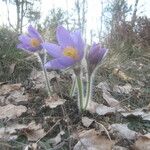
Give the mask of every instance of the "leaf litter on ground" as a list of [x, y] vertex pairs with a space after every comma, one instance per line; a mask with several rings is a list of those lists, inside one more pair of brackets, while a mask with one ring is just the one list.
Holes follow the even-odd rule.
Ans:
[[93, 129], [89, 129], [91, 130], [85, 130], [80, 133], [78, 133], [78, 141], [76, 145], [75, 145], [73, 150], [111, 150], [115, 142], [113, 141], [111, 141], [104, 136], [100, 135], [98, 135], [100, 134]]

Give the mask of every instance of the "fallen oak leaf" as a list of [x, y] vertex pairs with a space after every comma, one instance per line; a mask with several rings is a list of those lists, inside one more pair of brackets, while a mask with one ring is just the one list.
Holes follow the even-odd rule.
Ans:
[[110, 90], [109, 86], [107, 82], [100, 82], [96, 87], [101, 89], [103, 91], [110, 91]]
[[54, 146], [60, 143], [62, 139], [61, 140], [61, 136], [65, 134], [66, 133], [62, 130], [63, 131], [59, 131], [61, 132], [57, 134], [56, 137], [55, 137], [51, 139], [49, 139], [49, 143], [50, 143]]
[[113, 70], [113, 74], [119, 78], [124, 81], [132, 81], [135, 80], [124, 73], [126, 72], [123, 72], [120, 68], [116, 68]]
[[129, 150], [127, 148], [119, 146], [114, 146], [112, 150]]
[[119, 107], [120, 105], [119, 101], [113, 98], [111, 94], [107, 91], [103, 91], [103, 98], [105, 99], [109, 106], [114, 107]]
[[133, 150], [150, 150], [150, 132], [149, 134], [143, 135], [140, 136], [137, 140], [133, 146]]
[[129, 84], [125, 84], [124, 86], [120, 86], [116, 85], [113, 87], [113, 91], [121, 94], [129, 94], [132, 90], [132, 86]]
[[0, 128], [0, 139], [2, 139], [6, 141], [9, 141], [13, 139], [16, 139], [18, 136], [14, 134], [17, 134], [17, 131], [22, 129], [26, 127], [26, 125], [22, 124], [11, 124], [11, 125], [4, 127]]
[[94, 121], [94, 119], [91, 119], [87, 117], [82, 117], [82, 123], [85, 127], [89, 127]]
[[4, 104], [2, 105], [7, 104], [11, 104], [9, 103], [14, 104], [15, 104], [15, 105], [19, 103], [20, 102], [28, 101], [29, 95], [27, 94], [23, 95], [24, 90], [22, 86], [20, 85], [22, 84], [5, 84], [1, 86], [0, 87], [0, 94], [2, 98], [0, 99], [0, 103]]
[[22, 129], [21, 132], [22, 134], [26, 135], [29, 141], [37, 141], [38, 140], [46, 134], [44, 130], [45, 129], [43, 129], [41, 124], [36, 124], [33, 120], [29, 125]]
[[79, 133], [79, 139], [80, 139], [76, 145], [74, 146], [73, 150], [111, 150], [114, 143], [114, 142], [109, 140], [103, 136], [102, 135], [98, 135], [98, 133], [93, 129], [86, 131], [81, 131], [83, 132]]
[[17, 106], [11, 104], [7, 104], [9, 105], [3, 106], [1, 107], [0, 105], [0, 111], [1, 109], [0, 114], [0, 119], [3, 119], [7, 117], [10, 119], [13, 119], [18, 117], [22, 115], [21, 114], [27, 111], [27, 108], [26, 107], [21, 105]]
[[97, 113], [98, 115], [102, 115], [113, 114], [117, 112], [123, 112], [126, 111], [122, 108], [117, 106], [115, 107], [109, 107], [102, 104], [99, 104], [95, 102], [91, 101], [90, 102], [87, 107], [86, 109], [91, 113]]
[[107, 82], [102, 82], [98, 84], [97, 87], [102, 89], [102, 94], [104, 99], [105, 99], [109, 106], [113, 107], [114, 106], [119, 106], [120, 105], [119, 101], [113, 98], [109, 91], [110, 91], [109, 84], [108, 86]]
[[147, 120], [150, 121], [150, 111], [146, 112], [148, 111], [143, 111], [146, 109], [144, 108], [145, 109], [142, 108], [140, 109], [136, 109], [129, 112], [125, 112], [121, 113], [124, 117], [133, 116], [138, 116], [142, 117], [143, 120]]
[[140, 134], [141, 136], [141, 134], [129, 129], [127, 125], [128, 124], [112, 124], [110, 127], [110, 132], [120, 138], [134, 140], [132, 139], [136, 139]]
[[96, 113], [99, 115], [105, 115], [109, 114], [113, 114], [118, 110], [114, 107], [108, 107], [102, 104], [99, 104], [97, 108], [96, 109]]
[[66, 100], [65, 99], [61, 99], [59, 96], [55, 95], [54, 95], [50, 97], [45, 100], [46, 107], [47, 106], [49, 106], [51, 108], [55, 108], [60, 105], [63, 105], [64, 104]]
[[[41, 89], [45, 88], [45, 79], [43, 77], [43, 71], [37, 71], [35, 68], [31, 73], [30, 78], [34, 83], [35, 87], [33, 88], [37, 89]], [[51, 82], [52, 79], [56, 77], [60, 78], [60, 75], [59, 75], [54, 71], [50, 72], [48, 72], [47, 76], [48, 74], [48, 78]]]
[[0, 95], [4, 95], [8, 93], [12, 92], [16, 90], [20, 90], [21, 86], [21, 84], [19, 83], [17, 84], [4, 84], [0, 85]]

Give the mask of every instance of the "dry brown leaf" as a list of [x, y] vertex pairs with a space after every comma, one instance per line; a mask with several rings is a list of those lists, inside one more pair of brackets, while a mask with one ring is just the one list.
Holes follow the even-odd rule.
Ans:
[[62, 138], [60, 137], [66, 133], [62, 130], [61, 132], [57, 134], [57, 136], [51, 139], [49, 139], [49, 143], [50, 143], [54, 146], [61, 142]]
[[38, 150], [38, 144], [37, 143], [33, 143], [29, 145], [28, 145], [23, 149], [25, 150]]
[[10, 104], [8, 104], [8, 105], [0, 107], [0, 119], [6, 118], [7, 117], [11, 119], [17, 118], [18, 117], [23, 113], [27, 111], [27, 108], [25, 106], [19, 105], [21, 106], [17, 106]]
[[141, 135], [141, 137], [146, 138], [150, 140], [150, 133], [148, 133], [144, 135]]
[[29, 125], [19, 124], [13, 124], [4, 128], [5, 127], [1, 128], [0, 129], [0, 137], [1, 139], [10, 140], [13, 138], [13, 139], [15, 138], [16, 140], [18, 132], [16, 131], [20, 130], [20, 133], [26, 135], [29, 141], [36, 141], [41, 138], [45, 136], [47, 134], [43, 131], [45, 130], [43, 129], [41, 124], [36, 124], [33, 120]]
[[43, 129], [41, 124], [36, 124], [33, 120], [25, 129], [24, 127], [24, 131], [27, 131], [23, 133], [27, 136], [27, 137], [29, 141], [36, 141], [45, 136], [46, 134], [44, 130], [45, 129]]
[[96, 113], [96, 108], [97, 108], [99, 104], [93, 101], [90, 101], [86, 109], [91, 113]]
[[54, 95], [51, 97], [46, 99], [45, 104], [46, 102], [46, 106], [49, 106], [51, 108], [55, 108], [60, 105], [63, 105], [64, 104], [66, 100], [64, 99], [60, 99], [60, 97], [56, 95]]
[[7, 140], [8, 141], [14, 139], [18, 138], [16, 137], [18, 136], [14, 134], [18, 133], [15, 131], [20, 130], [26, 127], [26, 125], [22, 124], [11, 124], [11, 125], [4, 127], [0, 128], [0, 139]]
[[147, 134], [144, 138], [144, 136], [140, 136], [138, 140], [137, 140], [133, 146], [133, 150], [150, 150], [150, 138], [149, 134], [147, 139]]
[[113, 71], [114, 76], [115, 75], [122, 80], [127, 81], [132, 81], [134, 79], [130, 77], [124, 73], [121, 69], [117, 68], [116, 67]]
[[21, 86], [20, 82], [19, 84], [6, 84], [0, 85], [0, 95], [4, 95], [17, 90], [20, 90]]
[[118, 101], [112, 97], [112, 95], [107, 91], [103, 91], [103, 98], [105, 99], [109, 106], [114, 107], [119, 107], [120, 104], [119, 101]]
[[112, 124], [110, 127], [110, 132], [117, 136], [117, 137], [125, 139], [131, 139], [129, 140], [136, 139], [140, 134], [134, 131], [130, 130], [127, 126], [127, 124]]
[[29, 94], [23, 95], [22, 91], [15, 91], [11, 93], [10, 94], [9, 96], [5, 98], [5, 100], [7, 104], [11, 103], [16, 104], [23, 101], [28, 101], [29, 96], [27, 95]]
[[120, 103], [119, 104], [118, 100], [114, 99], [110, 93], [109, 94], [110, 89], [108, 84], [106, 83], [108, 82], [102, 82], [98, 84], [97, 87], [102, 89], [103, 94], [103, 98], [105, 99], [109, 106], [113, 107], [115, 107], [113, 106], [118, 107]]
[[21, 84], [6, 84], [1, 86], [0, 87], [0, 96], [1, 94], [0, 98], [1, 96], [0, 101], [0, 103], [4, 105], [12, 103], [10, 104], [16, 104], [23, 101], [28, 101], [28, 96], [29, 98], [28, 94], [24, 95], [23, 94], [23, 87], [22, 89]]
[[98, 134], [94, 129], [90, 129], [92, 130], [85, 131], [80, 134], [79, 135], [80, 140], [78, 142], [75, 146], [73, 150], [111, 150], [114, 143], [111, 141], [100, 135], [98, 135]]
[[129, 150], [127, 148], [119, 146], [114, 146], [112, 150]]
[[113, 91], [118, 93], [125, 94], [129, 94], [132, 90], [132, 86], [129, 84], [125, 84], [124, 86], [120, 86], [116, 85], [113, 87]]
[[111, 114], [117, 112], [123, 112], [126, 111], [122, 108], [117, 106], [115, 107], [108, 107], [102, 104], [99, 104], [95, 102], [91, 101], [90, 102], [87, 108], [86, 109], [91, 113], [97, 113], [99, 115], [104, 115]]
[[91, 119], [87, 117], [82, 117], [82, 124], [86, 127], [88, 127], [93, 123], [94, 119]]
[[[45, 86], [45, 80], [44, 75], [42, 71], [37, 71], [35, 68], [31, 73], [30, 79], [33, 81], [34, 81], [35, 85], [35, 88], [40, 89], [41, 88], [45, 88], [46, 84]], [[52, 71], [47, 73], [49, 81], [55, 77], [60, 78], [60, 74], [59, 76], [55, 71]]]
[[[121, 114], [125, 117], [132, 116], [130, 115], [137, 116], [141, 116], [143, 120], [147, 120], [150, 121], [150, 111], [146, 112], [148, 111], [145, 112], [143, 109], [143, 108], [139, 109], [136, 109], [132, 111], [128, 112], [124, 112]], [[145, 109], [145, 108], [144, 107], [144, 109]]]
[[99, 104], [97, 108], [96, 109], [96, 113], [100, 115], [103, 115], [115, 113], [117, 110], [115, 107], [108, 107], [102, 104]]
[[108, 86], [107, 82], [100, 82], [96, 87], [101, 89], [103, 91], [110, 91], [109, 84]]

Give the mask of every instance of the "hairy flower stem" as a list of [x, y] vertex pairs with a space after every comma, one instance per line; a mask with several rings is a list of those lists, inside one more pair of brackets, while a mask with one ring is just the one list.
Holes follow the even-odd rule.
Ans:
[[84, 111], [83, 110], [83, 86], [81, 76], [79, 75], [80, 76], [76, 76], [77, 81], [78, 93], [78, 103], [80, 112]]
[[86, 101], [85, 102], [84, 109], [85, 111], [87, 107], [91, 98], [92, 90], [92, 77], [93, 76], [89, 75], [87, 77], [87, 83], [86, 87], [87, 85], [86, 90], [86, 98], [85, 99]]
[[70, 92], [70, 93], [71, 98], [74, 94], [76, 86], [76, 80], [74, 79], [73, 78], [72, 85]]
[[[43, 63], [42, 56], [40, 54], [38, 54], [38, 57], [41, 64], [41, 66], [43, 71], [44, 77], [45, 77], [45, 82], [46, 82], [47, 92], [48, 92], [48, 96], [50, 97], [51, 96], [51, 87], [50, 87], [49, 79], [48, 78], [47, 72], [44, 66], [44, 62]], [[45, 60], [44, 61], [45, 61]]]

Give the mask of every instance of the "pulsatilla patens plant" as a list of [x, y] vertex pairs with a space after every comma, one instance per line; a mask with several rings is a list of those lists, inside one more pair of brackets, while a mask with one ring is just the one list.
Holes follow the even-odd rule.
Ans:
[[43, 50], [42, 43], [44, 42], [39, 32], [34, 28], [30, 25], [28, 28], [28, 32], [27, 34], [23, 34], [18, 37], [18, 38], [20, 42], [21, 43], [17, 45], [17, 48], [21, 49], [27, 52], [36, 54], [37, 58], [38, 57], [41, 64], [41, 65], [44, 75], [46, 83], [47, 91], [48, 91], [48, 95], [51, 96], [51, 89], [47, 74], [47, 72], [44, 66], [44, 62], [45, 58], [42, 57], [41, 51]]
[[[84, 56], [85, 43], [82, 37], [80, 30], [77, 30], [73, 32], [70, 32], [63, 27], [62, 26], [58, 26], [56, 31], [56, 35], [58, 43], [59, 44], [44, 42], [37, 30], [35, 29], [31, 26], [29, 26], [27, 35], [23, 35], [19, 36], [19, 40], [22, 42], [18, 46], [18, 48], [20, 48], [26, 51], [31, 52], [37, 53], [40, 58], [46, 81], [48, 89], [49, 97], [51, 93], [51, 91], [50, 86], [48, 81], [46, 69], [64, 69], [69, 68], [73, 69], [75, 77], [75, 78], [72, 90], [73, 92], [76, 88], [78, 91], [78, 104], [80, 112], [85, 111], [91, 99], [92, 92], [92, 88], [91, 87], [94, 79], [94, 75], [97, 69], [103, 58], [104, 58], [108, 51], [107, 49], [102, 47], [98, 44], [94, 43], [90, 49], [85, 55], [86, 60], [87, 64], [87, 69], [88, 71], [86, 76], [87, 81], [86, 88], [84, 88], [82, 78], [82, 60]], [[47, 62], [44, 62], [40, 54], [41, 51], [46, 51], [53, 59]], [[87, 92], [82, 92], [85, 91]]]

